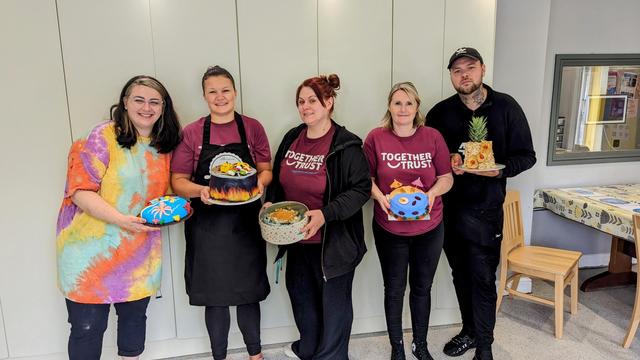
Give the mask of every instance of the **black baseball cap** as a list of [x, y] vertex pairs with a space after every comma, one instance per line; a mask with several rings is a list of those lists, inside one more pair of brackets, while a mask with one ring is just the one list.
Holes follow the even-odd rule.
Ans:
[[469, 47], [463, 47], [456, 49], [450, 58], [447, 69], [450, 69], [453, 63], [458, 59], [464, 57], [468, 57], [480, 61], [481, 64], [483, 64], [483, 60], [481, 55], [476, 49]]

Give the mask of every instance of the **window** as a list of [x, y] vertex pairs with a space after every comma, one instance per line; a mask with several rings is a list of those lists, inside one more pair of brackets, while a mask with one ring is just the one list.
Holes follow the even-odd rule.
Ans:
[[550, 132], [547, 165], [554, 165], [624, 161], [640, 161], [640, 119], [638, 115], [640, 99], [640, 86], [637, 81], [640, 74], [640, 54], [597, 54], [577, 55], [557, 54], [556, 58], [551, 111]]

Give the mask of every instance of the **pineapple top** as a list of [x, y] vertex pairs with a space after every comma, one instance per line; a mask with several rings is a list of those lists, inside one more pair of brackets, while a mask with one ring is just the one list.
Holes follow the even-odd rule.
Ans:
[[469, 125], [469, 135], [470, 141], [475, 142], [480, 142], [486, 140], [488, 132], [486, 127], [487, 123], [487, 120], [485, 116], [472, 116], [471, 121]]

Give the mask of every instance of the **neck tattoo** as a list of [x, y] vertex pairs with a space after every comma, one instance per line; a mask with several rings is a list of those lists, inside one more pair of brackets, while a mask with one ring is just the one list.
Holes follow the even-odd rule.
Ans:
[[486, 95], [485, 91], [483, 87], [481, 87], [471, 94], [461, 96], [462, 102], [470, 108], [475, 109], [479, 107], [483, 104], [486, 99]]

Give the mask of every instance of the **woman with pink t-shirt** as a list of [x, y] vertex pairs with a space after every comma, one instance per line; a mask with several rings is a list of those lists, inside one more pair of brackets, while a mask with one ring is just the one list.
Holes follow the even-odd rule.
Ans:
[[[378, 256], [380, 260], [384, 284], [384, 299], [387, 327], [392, 348], [391, 360], [405, 360], [402, 327], [403, 300], [407, 282], [407, 275], [409, 268], [410, 305], [413, 335], [412, 353], [419, 360], [431, 360], [427, 345], [427, 334], [431, 302], [430, 291], [443, 245], [442, 204], [440, 197], [450, 189], [453, 183], [448, 149], [441, 134], [436, 130], [424, 125], [424, 118], [419, 112], [420, 98], [413, 84], [408, 81], [393, 85], [388, 97], [388, 109], [382, 121], [382, 126], [372, 130], [365, 140], [364, 149], [369, 165], [373, 182], [371, 197], [375, 200], [373, 230]], [[389, 215], [391, 206], [387, 197], [397, 186], [413, 186], [425, 192], [429, 201], [429, 215], [414, 221], [400, 221]]]
[[370, 198], [371, 181], [360, 138], [331, 120], [336, 92], [340, 84], [338, 76], [334, 74], [307, 79], [298, 88], [296, 94], [296, 104], [303, 123], [286, 133], [274, 158], [273, 182], [267, 190], [266, 201], [271, 202], [290, 200], [304, 203], [311, 210], [306, 214], [310, 220], [302, 230], [306, 236], [301, 242], [280, 248], [278, 259], [287, 251], [286, 285], [300, 339], [284, 349], [288, 357], [305, 360], [348, 360], [348, 346], [353, 318], [352, 299], [352, 286], [355, 269], [366, 251], [361, 208]]
[[220, 159], [231, 159], [247, 163], [257, 170], [258, 184], [261, 191], [271, 182], [270, 148], [263, 126], [256, 120], [235, 112], [236, 87], [233, 78], [227, 70], [218, 66], [207, 68], [202, 78], [203, 95], [211, 114], [185, 126], [183, 140], [174, 152], [171, 165], [171, 185], [178, 195], [190, 198], [195, 214], [185, 222], [186, 253], [185, 258], [185, 283], [190, 305], [205, 306], [205, 322], [209, 335], [214, 360], [226, 359], [230, 318], [229, 306], [236, 306], [238, 324], [251, 360], [262, 360], [260, 334], [260, 303], [270, 292], [266, 271], [266, 245], [260, 234], [258, 215], [261, 205], [259, 200], [249, 201], [231, 206], [210, 203], [209, 177], [211, 164]]

